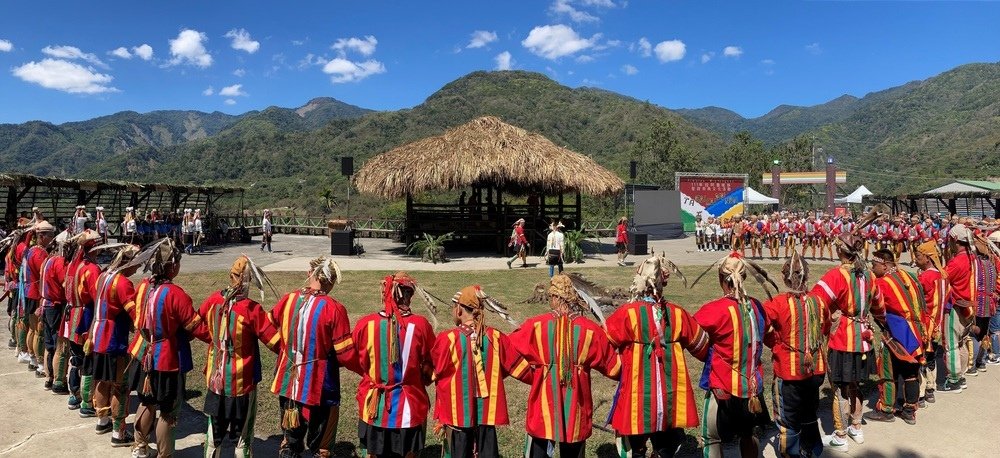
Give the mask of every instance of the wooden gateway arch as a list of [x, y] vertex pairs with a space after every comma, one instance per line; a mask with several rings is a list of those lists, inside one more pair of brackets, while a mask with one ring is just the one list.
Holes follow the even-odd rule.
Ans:
[[[523, 217], [534, 247], [543, 237], [551, 219], [562, 220], [568, 230], [582, 227], [581, 194], [600, 196], [621, 193], [625, 185], [618, 176], [588, 157], [559, 146], [542, 136], [504, 122], [488, 115], [451, 129], [442, 134], [404, 145], [373, 157], [367, 161], [353, 178], [359, 192], [389, 199], [406, 198], [406, 220], [403, 233], [407, 241], [426, 233], [437, 235], [453, 231], [458, 238], [481, 240], [483, 247], [502, 249], [515, 221]], [[505, 201], [508, 196], [528, 197], [525, 201]], [[452, 194], [468, 190], [472, 193], [461, 198]], [[421, 195], [429, 197], [428, 202], [418, 202], [414, 199]], [[566, 195], [574, 196], [574, 200], [565, 199]]]

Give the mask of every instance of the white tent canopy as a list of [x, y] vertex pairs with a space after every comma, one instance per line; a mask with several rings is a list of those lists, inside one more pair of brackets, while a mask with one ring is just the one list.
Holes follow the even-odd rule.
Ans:
[[747, 186], [744, 193], [744, 202], [747, 204], [775, 204], [779, 203], [779, 199], [774, 198], [766, 196], [751, 188]]
[[835, 203], [841, 204], [844, 203], [849, 203], [858, 204], [862, 203], [863, 197], [869, 195], [874, 194], [863, 185], [860, 185], [855, 191], [848, 195], [842, 198], [835, 199]]

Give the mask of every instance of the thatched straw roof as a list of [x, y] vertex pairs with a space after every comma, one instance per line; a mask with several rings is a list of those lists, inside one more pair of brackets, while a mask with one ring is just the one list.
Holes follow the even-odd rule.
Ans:
[[551, 194], [575, 192], [591, 195], [606, 195], [621, 192], [624, 185], [620, 178], [588, 157], [556, 145], [544, 137], [505, 123], [496, 117], [486, 116], [449, 130], [442, 135], [430, 137], [399, 147], [369, 159], [353, 178], [359, 192], [389, 198], [397, 198], [433, 190], [449, 190], [475, 186], [493, 186], [510, 193], [522, 195], [533, 192]]

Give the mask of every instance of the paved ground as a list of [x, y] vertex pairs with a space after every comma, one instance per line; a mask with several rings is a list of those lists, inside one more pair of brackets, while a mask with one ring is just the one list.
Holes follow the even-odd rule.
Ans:
[[[863, 445], [853, 445], [848, 456], [865, 457], [946, 457], [991, 456], [997, 452], [993, 442], [1000, 420], [1000, 367], [990, 367], [989, 372], [969, 379], [970, 388], [961, 394], [940, 394], [937, 402], [919, 413], [918, 425], [910, 426], [898, 421], [891, 424], [870, 424], [865, 427], [867, 442]], [[0, 349], [0, 391], [3, 397], [0, 410], [0, 457], [129, 457], [129, 450], [109, 448], [109, 436], [94, 435], [94, 419], [80, 419], [75, 412], [67, 410], [65, 396], [55, 396], [41, 389], [42, 382], [14, 359], [12, 351]], [[235, 255], [246, 250], [271, 270], [303, 270], [307, 260], [326, 252], [326, 239], [302, 236], [281, 236], [275, 243], [276, 253], [261, 255], [255, 246], [227, 247], [210, 254], [190, 256], [184, 263], [187, 271], [211, 271], [227, 268]], [[436, 266], [401, 260], [390, 255], [393, 245], [384, 241], [365, 240], [369, 253], [362, 257], [344, 258], [341, 264], [346, 269], [437, 269], [460, 270], [506, 268], [503, 259], [456, 255], [454, 262]], [[186, 409], [177, 434], [177, 457], [200, 457], [205, 423], [202, 414]], [[720, 253], [699, 253], [692, 250], [690, 241], [654, 242], [655, 250], [664, 250], [678, 264], [708, 265]], [[257, 456], [275, 456], [276, 438], [259, 437]], [[587, 266], [614, 265], [613, 255], [588, 259]], [[821, 410], [823, 430], [831, 430], [828, 405]], [[774, 456], [773, 445], [764, 445], [763, 456]], [[0, 343], [7, 341], [9, 334], [5, 325], [0, 332]]]

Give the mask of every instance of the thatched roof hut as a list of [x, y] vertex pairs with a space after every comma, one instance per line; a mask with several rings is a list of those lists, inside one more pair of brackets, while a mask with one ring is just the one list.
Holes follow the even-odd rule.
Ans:
[[493, 116], [486, 116], [449, 130], [442, 135], [430, 137], [404, 145], [369, 159], [354, 177], [354, 183], [360, 192], [387, 198], [399, 198], [433, 190], [451, 190], [473, 186], [501, 189], [508, 193], [524, 195], [530, 193], [550, 194], [577, 193], [599, 196], [620, 193], [625, 185], [620, 178], [588, 157], [559, 146], [542, 136], [508, 124]]

